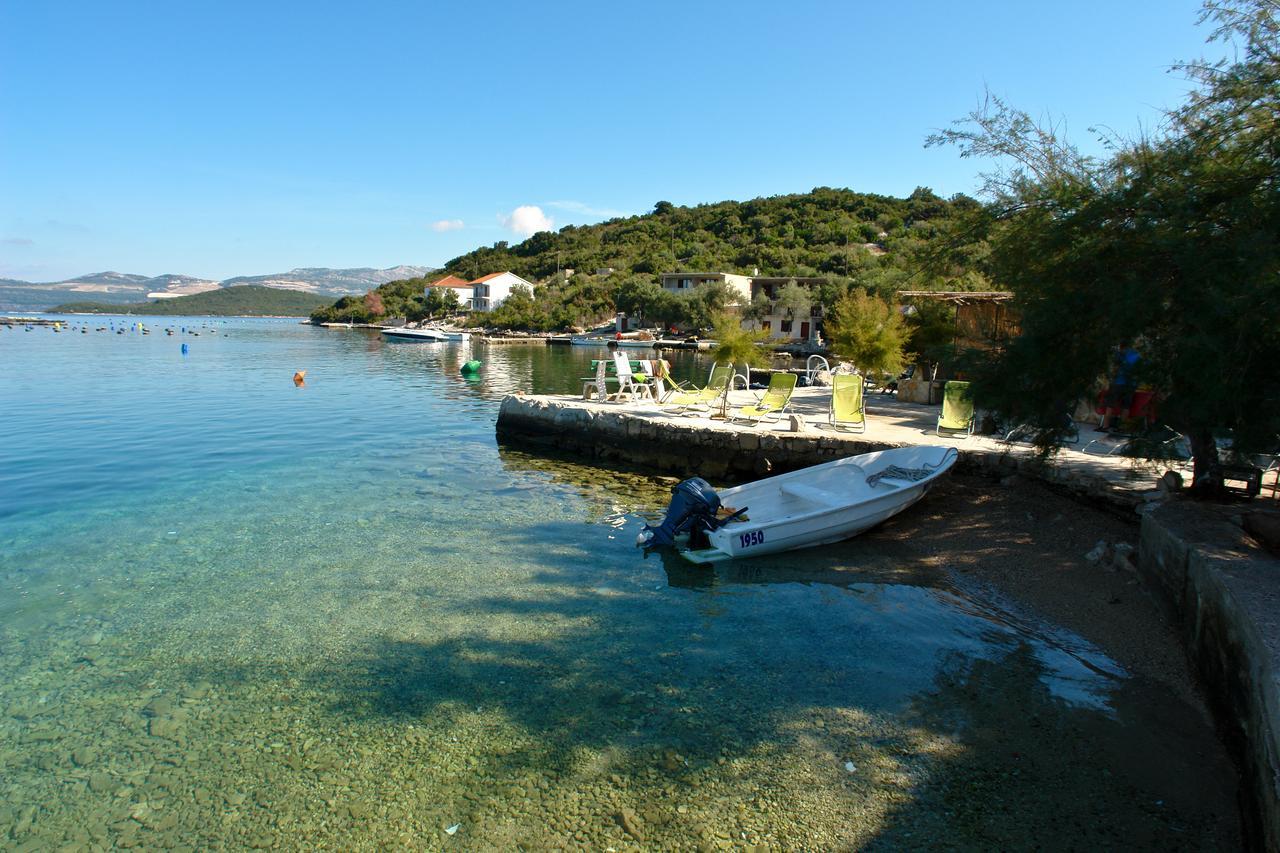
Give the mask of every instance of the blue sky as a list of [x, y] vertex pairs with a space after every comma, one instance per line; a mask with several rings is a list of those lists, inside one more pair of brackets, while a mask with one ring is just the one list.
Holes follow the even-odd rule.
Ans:
[[1089, 150], [1091, 124], [1129, 133], [1157, 124], [1160, 110], [1179, 103], [1187, 84], [1166, 70], [1173, 61], [1213, 52], [1196, 20], [1199, 0], [830, 2], [458, 3], [407, 2], [79, 2], [0, 0], [0, 276], [47, 281], [105, 269], [153, 275], [173, 271], [217, 279], [310, 266], [437, 265], [477, 245], [508, 239], [549, 219], [557, 227], [650, 210], [657, 200], [691, 204], [840, 186], [899, 196], [923, 184], [944, 195], [975, 191], [983, 164], [923, 146], [924, 137], [975, 107], [985, 87], [1031, 113], [1064, 119], [1075, 140]]

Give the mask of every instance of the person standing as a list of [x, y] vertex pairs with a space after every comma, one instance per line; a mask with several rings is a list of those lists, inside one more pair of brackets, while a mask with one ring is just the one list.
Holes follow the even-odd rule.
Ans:
[[[1127, 416], [1133, 404], [1134, 392], [1136, 388], [1135, 373], [1139, 357], [1129, 341], [1122, 341], [1115, 357], [1115, 372], [1105, 394], [1103, 415], [1099, 425], [1101, 431], [1116, 431], [1120, 421]], [[1112, 420], [1111, 426], [1107, 427], [1109, 416]]]

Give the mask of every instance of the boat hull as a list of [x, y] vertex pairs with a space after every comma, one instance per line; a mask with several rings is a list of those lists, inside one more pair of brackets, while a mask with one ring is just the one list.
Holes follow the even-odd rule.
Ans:
[[444, 334], [434, 330], [414, 329], [384, 329], [380, 332], [387, 340], [402, 342], [415, 342], [424, 343], [441, 342], [445, 340]]
[[[711, 547], [697, 550], [685, 549], [680, 553], [691, 562], [706, 564], [735, 558], [765, 555], [843, 541], [875, 526], [918, 502], [958, 457], [953, 447], [929, 446], [880, 451], [839, 460], [719, 492], [723, 506], [746, 509], [747, 520], [729, 524], [709, 534]], [[870, 486], [865, 479], [892, 466], [909, 469], [931, 468], [929, 475], [914, 481], [884, 478]]]

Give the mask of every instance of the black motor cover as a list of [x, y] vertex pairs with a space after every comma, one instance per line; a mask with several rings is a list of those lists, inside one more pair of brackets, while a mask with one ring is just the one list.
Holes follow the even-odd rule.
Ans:
[[675, 537], [683, 533], [692, 533], [716, 526], [716, 516], [721, 504], [719, 497], [709, 483], [701, 478], [695, 477], [683, 481], [672, 488], [673, 495], [664, 520], [658, 527], [646, 525], [642, 537], [649, 536], [643, 543], [646, 547], [663, 545], [670, 546], [675, 544]]

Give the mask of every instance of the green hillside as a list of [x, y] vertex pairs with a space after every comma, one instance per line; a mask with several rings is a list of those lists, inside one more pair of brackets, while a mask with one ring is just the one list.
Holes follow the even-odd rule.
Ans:
[[[718, 271], [777, 276], [824, 276], [831, 281], [821, 301], [833, 301], [852, 285], [890, 296], [895, 289], [980, 289], [988, 286], [980, 270], [986, 252], [979, 205], [965, 196], [944, 199], [922, 187], [904, 199], [856, 192], [846, 189], [818, 188], [808, 193], [680, 207], [661, 201], [647, 214], [539, 233], [516, 245], [501, 241], [453, 259], [429, 277], [388, 283], [376, 289], [387, 316], [423, 316], [422, 286], [449, 273], [469, 280], [487, 273], [509, 270], [533, 282], [546, 283], [531, 302], [484, 318], [501, 326], [525, 321], [532, 328], [558, 328], [610, 317], [615, 309], [641, 308], [658, 298], [654, 293], [660, 273], [680, 271]], [[376, 319], [361, 297], [345, 297], [332, 307], [312, 314], [313, 321]], [[679, 305], [657, 312], [679, 317]], [[575, 271], [571, 279], [556, 273], [567, 268]]]
[[103, 313], [145, 315], [167, 315], [252, 316], [290, 316], [305, 317], [317, 309], [330, 304], [330, 298], [302, 292], [252, 285], [245, 285], [218, 289], [191, 295], [125, 305], [84, 302], [65, 303], [50, 309], [50, 313]]

